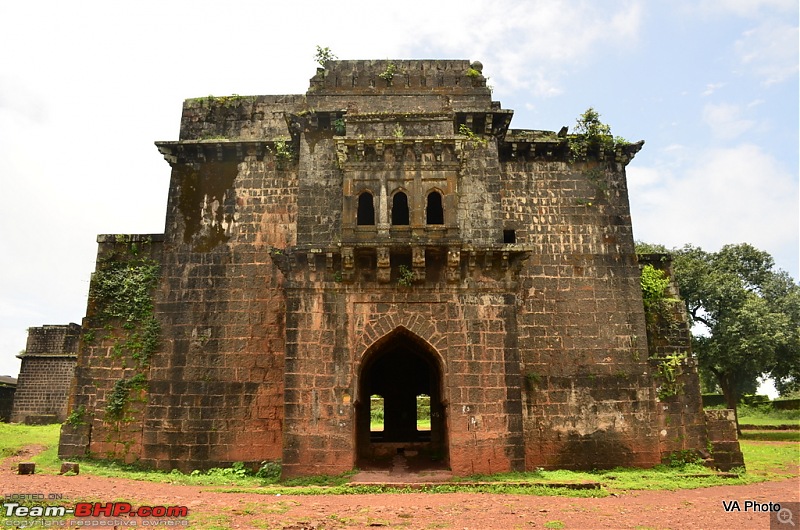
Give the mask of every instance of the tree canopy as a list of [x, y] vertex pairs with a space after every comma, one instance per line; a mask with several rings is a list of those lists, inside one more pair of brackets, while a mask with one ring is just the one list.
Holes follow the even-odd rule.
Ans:
[[771, 377], [782, 396], [800, 387], [800, 287], [786, 272], [776, 269], [771, 255], [748, 244], [727, 245], [717, 252], [707, 252], [698, 247], [687, 245], [679, 249], [667, 250], [664, 246], [639, 243], [636, 250], [641, 253], [664, 252], [672, 253], [674, 276], [693, 323], [693, 346], [700, 368], [713, 376], [725, 396], [727, 405], [734, 410], [743, 393], [754, 391], [759, 376]]

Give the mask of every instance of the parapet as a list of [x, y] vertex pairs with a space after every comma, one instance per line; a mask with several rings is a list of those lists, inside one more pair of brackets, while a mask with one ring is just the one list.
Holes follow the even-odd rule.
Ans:
[[[491, 92], [482, 73], [482, 63], [464, 60], [354, 60], [328, 61], [311, 80], [307, 96], [310, 106], [318, 111], [334, 107], [345, 109], [350, 113], [379, 112], [407, 112], [466, 111], [492, 108]], [[361, 96], [361, 100], [353, 100], [353, 96]]]
[[32, 357], [58, 357], [69, 356], [74, 357], [77, 355], [78, 343], [80, 336], [81, 326], [75, 323], [71, 323], [66, 325], [46, 325], [39, 327], [32, 327], [28, 329], [28, 337], [25, 352], [18, 355], [19, 358]]

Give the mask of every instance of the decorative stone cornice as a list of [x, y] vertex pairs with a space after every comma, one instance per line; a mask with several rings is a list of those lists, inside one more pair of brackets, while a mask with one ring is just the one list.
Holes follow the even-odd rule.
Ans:
[[340, 167], [349, 169], [394, 166], [413, 166], [417, 168], [444, 169], [454, 169], [459, 167], [464, 139], [457, 137], [442, 138], [438, 137], [380, 137], [364, 138], [336, 137], [335, 142], [337, 158]]
[[610, 164], [616, 164], [627, 165], [642, 148], [644, 141], [632, 143], [618, 143], [610, 142], [608, 147], [602, 148], [589, 149], [585, 145], [577, 151], [571, 149], [571, 142], [578, 136], [566, 134], [566, 127], [558, 133], [551, 131], [529, 130], [510, 130], [498, 144], [498, 150], [502, 161], [546, 161], [577, 162], [598, 161]]
[[[426, 270], [433, 265], [426, 260], [426, 251], [436, 250], [443, 259], [438, 266], [443, 268], [440, 275], [440, 282], [454, 284], [473, 276], [479, 276], [484, 280], [491, 278], [497, 281], [514, 280], [523, 261], [527, 259], [533, 250], [533, 246], [512, 244], [489, 246], [478, 246], [456, 243], [398, 245], [395, 241], [384, 243], [362, 243], [344, 244], [331, 247], [298, 246], [285, 250], [274, 250], [271, 254], [273, 261], [296, 286], [304, 282], [334, 281], [348, 284], [357, 280], [357, 270], [369, 272], [366, 276], [377, 285], [391, 283], [394, 254], [411, 254], [412, 283], [422, 285], [431, 278]], [[366, 255], [373, 256], [367, 260], [359, 260]], [[364, 262], [369, 262], [365, 269]]]
[[157, 148], [171, 166], [179, 163], [232, 160], [242, 160], [247, 156], [256, 156], [260, 161], [266, 153], [274, 152], [275, 143], [281, 139], [269, 140], [245, 140], [207, 139], [209, 140], [200, 140], [164, 141], [154, 142]]

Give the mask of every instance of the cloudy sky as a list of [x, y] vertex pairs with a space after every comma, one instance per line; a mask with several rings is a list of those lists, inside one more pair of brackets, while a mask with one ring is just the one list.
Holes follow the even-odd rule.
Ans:
[[152, 142], [177, 139], [183, 99], [210, 95], [304, 93], [315, 70], [315, 45], [329, 46], [341, 59], [461, 58], [482, 61], [497, 100], [516, 112], [511, 127], [558, 130], [593, 105], [616, 135], [647, 142], [628, 169], [635, 237], [672, 247], [690, 243], [712, 251], [727, 243], [748, 242], [773, 254], [778, 266], [798, 278], [798, 11], [797, 0], [441, 1], [364, 2], [166, 1], [109, 2], [28, 0], [0, 3], [0, 189], [7, 223], [0, 229], [0, 374], [17, 375], [28, 326], [80, 322], [85, 310], [90, 274], [94, 267], [97, 233], [162, 233], [170, 170]]

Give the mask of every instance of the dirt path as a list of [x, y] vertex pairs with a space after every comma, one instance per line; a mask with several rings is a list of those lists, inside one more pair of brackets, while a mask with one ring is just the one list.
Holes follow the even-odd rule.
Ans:
[[[127, 500], [136, 506], [187, 506], [191, 528], [257, 528], [300, 529], [343, 528], [472, 529], [555, 528], [578, 529], [770, 529], [769, 514], [743, 511], [726, 513], [722, 501], [738, 500], [742, 511], [747, 500], [763, 503], [800, 501], [800, 482], [798, 478], [745, 486], [723, 486], [692, 490], [670, 491], [638, 491], [605, 498], [588, 499], [469, 493], [447, 494], [380, 494], [328, 496], [306, 496], [221, 493], [218, 487], [179, 486], [121, 479], [83, 476], [17, 475], [7, 459], [0, 470], [0, 493], [5, 498], [11, 494], [61, 494], [67, 506], [86, 500], [105, 502]], [[15, 528], [14, 522], [3, 513], [0, 517], [0, 528]], [[797, 505], [794, 505], [793, 522], [799, 526]]]

